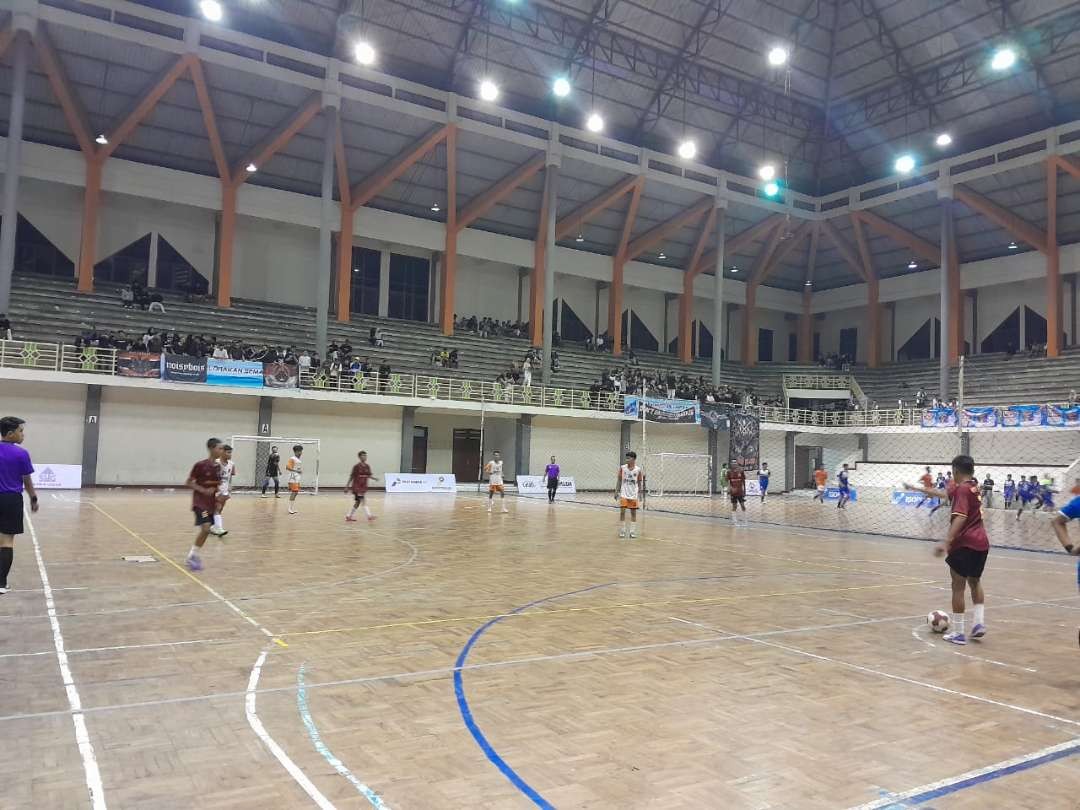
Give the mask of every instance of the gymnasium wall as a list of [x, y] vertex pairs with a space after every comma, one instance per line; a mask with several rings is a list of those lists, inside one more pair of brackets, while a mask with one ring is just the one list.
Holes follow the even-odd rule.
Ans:
[[762, 430], [760, 437], [760, 447], [759, 456], [761, 461], [769, 464], [770, 470], [770, 490], [774, 492], [786, 491], [789, 487], [785, 458], [785, 432]]
[[[414, 425], [428, 428], [428, 442], [427, 473], [448, 473], [453, 471], [453, 433], [455, 429], [471, 429], [479, 431], [481, 427], [481, 419], [479, 414], [429, 410], [421, 408], [416, 412]], [[493, 450], [497, 449], [502, 453], [506, 478], [511, 481], [517, 470], [516, 422], [514, 418], [486, 416], [483, 421], [483, 456], [485, 462], [490, 459]], [[400, 435], [400, 421], [396, 429]]]
[[530, 453], [530, 474], [541, 475], [551, 455], [555, 454], [563, 475], [574, 478], [578, 489], [604, 490], [613, 489], [617, 469], [622, 462], [620, 446], [620, 423], [616, 421], [587, 420], [558, 417], [536, 416], [532, 423]]
[[310, 307], [316, 306], [318, 243], [319, 234], [317, 229], [239, 215], [234, 251], [233, 296]]
[[[473, 315], [480, 317], [487, 316], [500, 320], [516, 321], [518, 316], [518, 288], [519, 268], [512, 265], [466, 258], [460, 258], [457, 266], [455, 302], [457, 314], [462, 317]], [[522, 291], [522, 320], [528, 320], [529, 280], [527, 276]]]
[[86, 386], [77, 384], [2, 381], [0, 385], [0, 416], [13, 415], [26, 420], [24, 445], [38, 468], [48, 464], [81, 464]]

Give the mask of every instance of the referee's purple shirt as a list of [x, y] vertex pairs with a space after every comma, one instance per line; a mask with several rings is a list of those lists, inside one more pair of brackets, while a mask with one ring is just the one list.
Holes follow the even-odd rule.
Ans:
[[23, 493], [23, 476], [32, 474], [34, 472], [29, 453], [20, 446], [12, 442], [0, 442], [0, 493]]

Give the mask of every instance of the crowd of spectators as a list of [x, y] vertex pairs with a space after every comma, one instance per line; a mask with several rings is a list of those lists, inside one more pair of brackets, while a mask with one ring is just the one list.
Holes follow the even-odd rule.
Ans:
[[831, 353], [818, 358], [818, 366], [848, 373], [851, 371], [854, 361], [853, 357], [843, 354]]
[[508, 320], [500, 321], [486, 316], [482, 317], [472, 316], [460, 317], [455, 313], [454, 318], [454, 332], [475, 335], [482, 337], [511, 337], [520, 338], [528, 335], [529, 323], [518, 321], [512, 322]]
[[604, 371], [599, 379], [589, 387], [592, 394], [609, 393], [666, 398], [697, 400], [703, 404], [761, 405], [783, 407], [782, 398], [761, 398], [751, 389], [743, 390], [727, 384], [715, 385], [703, 377], [677, 373], [673, 370], [643, 369], [637, 363], [635, 358], [632, 364], [628, 363], [621, 368], [615, 367]]
[[0, 339], [5, 340], [13, 340], [13, 335], [12, 326], [10, 321], [5, 313], [0, 313]]
[[147, 289], [141, 279], [134, 279], [128, 286], [121, 288], [120, 295], [122, 305], [126, 308], [138, 308], [153, 313], [166, 314], [162, 295], [154, 290]]

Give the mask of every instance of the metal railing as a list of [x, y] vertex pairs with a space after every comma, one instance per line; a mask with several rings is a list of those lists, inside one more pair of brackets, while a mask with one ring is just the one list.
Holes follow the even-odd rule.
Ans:
[[60, 361], [60, 346], [55, 344], [10, 340], [0, 340], [0, 368], [19, 368], [57, 371]]
[[849, 375], [825, 374], [784, 374], [782, 378], [783, 388], [788, 389], [793, 388], [797, 389], [820, 390], [850, 390], [853, 386], [853, 378]]
[[61, 348], [60, 359], [60, 370], [69, 372], [92, 373], [115, 375], [117, 367], [117, 350], [87, 346], [81, 347], [64, 344]]
[[763, 406], [752, 406], [748, 409], [764, 422], [816, 427], [871, 427], [908, 426], [920, 424], [921, 411], [914, 409], [882, 409], [870, 411], [820, 411]]

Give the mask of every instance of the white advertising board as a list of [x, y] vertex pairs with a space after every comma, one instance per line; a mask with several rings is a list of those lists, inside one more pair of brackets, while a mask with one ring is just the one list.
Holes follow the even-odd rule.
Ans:
[[35, 472], [30, 476], [36, 489], [81, 489], [81, 465], [49, 464], [35, 464]]
[[[543, 476], [524, 476], [518, 475], [515, 480], [519, 494], [528, 495], [547, 495], [547, 479]], [[559, 477], [558, 494], [576, 494], [575, 479], [571, 477]]]
[[384, 475], [386, 493], [432, 493], [451, 494], [456, 493], [456, 477], [452, 474], [422, 474], [389, 472]]

